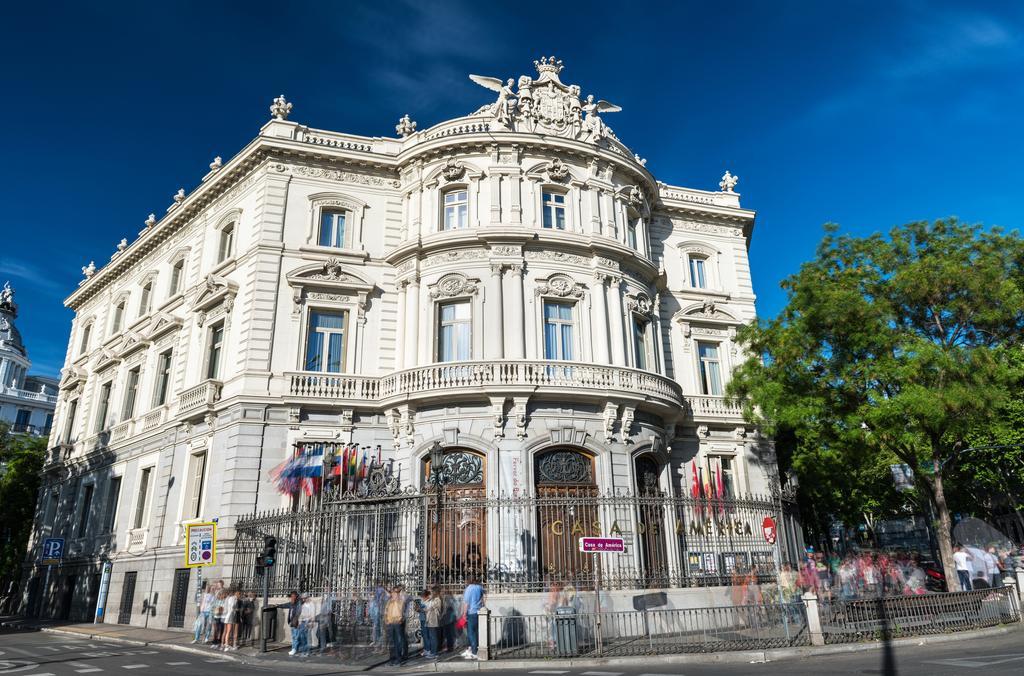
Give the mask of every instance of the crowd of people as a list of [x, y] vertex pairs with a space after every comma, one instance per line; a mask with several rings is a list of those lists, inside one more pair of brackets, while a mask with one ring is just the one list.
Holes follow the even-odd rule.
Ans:
[[223, 580], [205, 584], [200, 596], [197, 617], [193, 626], [193, 643], [203, 643], [223, 651], [237, 650], [240, 644], [252, 643], [254, 633], [254, 623], [256, 619], [257, 598], [255, 592], [243, 593], [239, 588], [225, 588]]

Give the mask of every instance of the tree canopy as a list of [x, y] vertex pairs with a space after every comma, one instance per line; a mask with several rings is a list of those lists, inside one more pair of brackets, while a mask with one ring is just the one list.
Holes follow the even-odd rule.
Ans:
[[1010, 401], [1021, 376], [1021, 362], [1013, 357], [1024, 336], [1024, 246], [1018, 234], [944, 218], [934, 222], [914, 222], [864, 238], [838, 234], [838, 227], [830, 223], [814, 257], [783, 282], [789, 302], [776, 318], [746, 326], [738, 336], [751, 357], [735, 371], [729, 393], [744, 400], [748, 413], [770, 432], [790, 434], [792, 461], [801, 478], [801, 491], [840, 493], [831, 505], [847, 500], [863, 505], [868, 497], [855, 495], [866, 477], [880, 478], [880, 468], [894, 461], [912, 466], [941, 523], [939, 539], [947, 572], [951, 570], [948, 511], [943, 483], [944, 465], [978, 430], [990, 427]]
[[[33, 523], [41, 470], [45, 458], [47, 438], [11, 434], [7, 425], [0, 422], [0, 514], [0, 582], [21, 579], [21, 567], [26, 557], [26, 548]], [[5, 583], [0, 593], [6, 591]]]

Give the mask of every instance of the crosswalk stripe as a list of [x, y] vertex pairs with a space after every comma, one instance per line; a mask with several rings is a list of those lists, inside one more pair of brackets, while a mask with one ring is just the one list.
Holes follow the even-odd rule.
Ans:
[[86, 673], [99, 672], [103, 669], [94, 667], [76, 669], [76, 673]]
[[149, 666], [145, 664], [135, 664], [133, 665], [123, 665], [122, 668], [127, 669], [131, 669], [146, 668]]
[[46, 673], [37, 673], [27, 674], [24, 676], [54, 676], [54, 674], [49, 672], [44, 672]]
[[567, 670], [535, 670], [528, 673], [533, 674], [550, 674], [557, 675], [569, 673]]
[[189, 665], [190, 663], [186, 661], [177, 661], [173, 662], [167, 662], [166, 664], [169, 666], [180, 666]]
[[581, 676], [623, 676], [623, 672], [615, 672], [593, 671], [589, 671], [587, 672], [583, 672]]

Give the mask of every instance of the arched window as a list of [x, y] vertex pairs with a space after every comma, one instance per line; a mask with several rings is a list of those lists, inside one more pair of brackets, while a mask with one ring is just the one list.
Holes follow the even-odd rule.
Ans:
[[152, 302], [153, 280], [151, 278], [142, 285], [141, 290], [138, 316], [141, 317], [150, 313]]
[[537, 501], [538, 563], [542, 578], [549, 582], [572, 584], [581, 589], [593, 588], [594, 572], [590, 565], [590, 557], [578, 551], [579, 537], [603, 535], [603, 530], [599, 515], [594, 459], [589, 454], [573, 448], [556, 448], [536, 456], [534, 472]]
[[124, 316], [126, 308], [127, 298], [122, 298], [117, 301], [112, 311], [111, 334], [117, 334], [122, 330], [124, 322]]
[[666, 504], [657, 498], [661, 498], [660, 479], [663, 465], [648, 453], [637, 457], [634, 462], [634, 478], [638, 497], [637, 504], [637, 531], [642, 573], [641, 582], [645, 587], [668, 587], [669, 577], [666, 532]]
[[86, 354], [90, 347], [90, 343], [92, 327], [91, 321], [85, 325], [82, 331], [79, 350], [79, 354]]
[[182, 258], [173, 263], [171, 267], [169, 285], [168, 296], [172, 297], [178, 294], [181, 290], [183, 272], [185, 260]]
[[235, 223], [231, 222], [220, 230], [217, 264], [222, 263], [233, 255], [235, 231]]
[[475, 576], [484, 584], [488, 570], [487, 559], [486, 460], [482, 454], [472, 450], [457, 447], [444, 449], [443, 462], [439, 472], [435, 472], [428, 457], [423, 464], [423, 482], [429, 488], [439, 483], [442, 487], [429, 508], [428, 577], [432, 583], [461, 588], [470, 576]]

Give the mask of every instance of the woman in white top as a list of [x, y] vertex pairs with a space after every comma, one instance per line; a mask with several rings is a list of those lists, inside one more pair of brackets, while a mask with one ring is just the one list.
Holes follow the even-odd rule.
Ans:
[[237, 650], [238, 627], [240, 608], [239, 604], [240, 596], [240, 591], [236, 590], [228, 593], [227, 597], [224, 601], [223, 616], [225, 625], [224, 634], [221, 644], [223, 651], [233, 650]]

